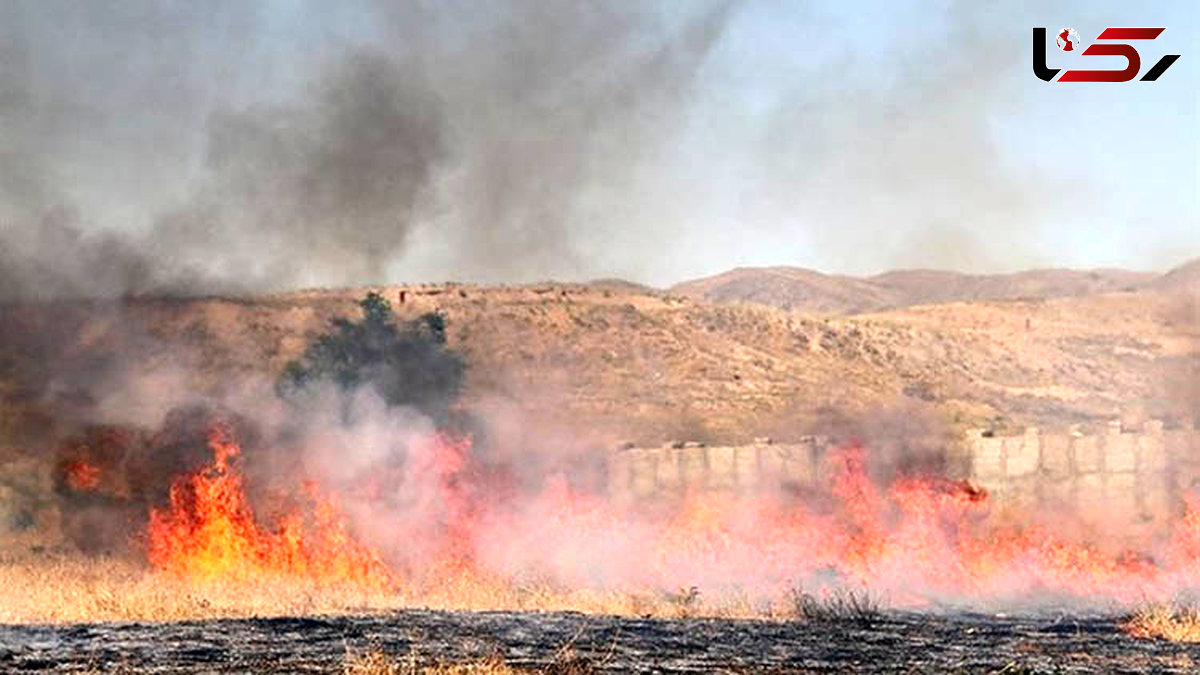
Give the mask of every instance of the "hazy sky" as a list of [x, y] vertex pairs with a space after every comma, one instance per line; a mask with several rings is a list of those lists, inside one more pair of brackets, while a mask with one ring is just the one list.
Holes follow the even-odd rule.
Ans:
[[[909, 266], [999, 272], [1036, 266], [1166, 268], [1200, 254], [1200, 52], [1196, 2], [932, 3], [662, 2], [319, 2], [312, 0], [88, 3], [12, 0], [0, 11], [0, 295], [354, 284], [406, 280], [505, 282], [620, 277], [661, 285], [742, 265], [795, 265], [856, 275]], [[1031, 74], [1031, 27], [1075, 27], [1086, 44], [1107, 26], [1166, 26], [1158, 40], [1138, 44], [1145, 72], [1164, 52], [1183, 55], [1156, 83], [1043, 83]], [[1070, 55], [1049, 46], [1050, 67], [1120, 68], [1123, 59]]]

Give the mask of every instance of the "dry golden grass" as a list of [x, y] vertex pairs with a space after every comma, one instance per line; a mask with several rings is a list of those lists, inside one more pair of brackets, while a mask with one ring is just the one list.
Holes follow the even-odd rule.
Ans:
[[0, 558], [0, 623], [77, 623], [111, 621], [172, 621], [200, 619], [311, 615], [365, 614], [408, 608], [459, 610], [563, 611], [630, 616], [682, 617], [699, 616], [734, 618], [775, 616], [772, 606], [754, 605], [743, 597], [706, 598], [693, 592], [664, 593], [558, 589], [546, 584], [513, 585], [500, 580], [461, 574], [444, 581], [390, 592], [346, 586], [318, 585], [291, 578], [257, 580], [252, 582], [192, 582], [127, 559], [74, 556]]
[[1140, 608], [1123, 623], [1123, 628], [1132, 636], [1144, 638], [1160, 638], [1175, 642], [1200, 642], [1200, 606], [1180, 606], [1159, 603]]
[[37, 559], [0, 560], [0, 623], [73, 623], [99, 621], [169, 621], [206, 618], [357, 613], [404, 607], [405, 596], [370, 591], [352, 587], [320, 587], [289, 579], [258, 581], [254, 583], [219, 583], [195, 584], [169, 574], [155, 572], [136, 562], [110, 558], [57, 557]]

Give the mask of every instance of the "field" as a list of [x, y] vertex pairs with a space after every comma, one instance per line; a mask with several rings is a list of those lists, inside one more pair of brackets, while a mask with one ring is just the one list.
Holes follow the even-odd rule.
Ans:
[[885, 614], [864, 624], [849, 618], [820, 622], [711, 619], [649, 619], [567, 613], [455, 612], [408, 610], [380, 615], [177, 622], [164, 624], [104, 623], [67, 626], [0, 626], [0, 667], [9, 672], [78, 673], [330, 673], [359, 674], [437, 672], [438, 664], [469, 664], [460, 671], [499, 674], [510, 672], [586, 673], [995, 673], [1192, 673], [1200, 664], [1200, 647], [1179, 643], [1139, 640], [1124, 634], [1114, 620], [1090, 618], [1018, 618], [978, 615]]

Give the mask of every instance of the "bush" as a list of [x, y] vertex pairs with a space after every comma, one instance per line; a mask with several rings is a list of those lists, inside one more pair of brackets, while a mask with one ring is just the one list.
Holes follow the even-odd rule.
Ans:
[[365, 386], [373, 388], [389, 406], [411, 406], [443, 422], [461, 390], [465, 373], [464, 360], [446, 345], [446, 321], [440, 313], [428, 313], [414, 321], [398, 322], [388, 301], [374, 291], [360, 301], [362, 319], [356, 322], [342, 317], [333, 318], [330, 331], [319, 336], [309, 345], [301, 358], [287, 364], [277, 383], [277, 392], [287, 400], [299, 403], [321, 383], [331, 382], [344, 392], [351, 392]]
[[882, 618], [882, 603], [865, 590], [837, 589], [821, 597], [816, 596], [796, 587], [789, 591], [792, 614], [795, 619], [816, 623], [849, 624], [868, 629]]

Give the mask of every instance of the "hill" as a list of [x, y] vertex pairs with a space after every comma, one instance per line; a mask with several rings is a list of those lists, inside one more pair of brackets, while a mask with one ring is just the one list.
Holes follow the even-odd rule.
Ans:
[[1200, 257], [1187, 262], [1173, 269], [1155, 280], [1150, 284], [1156, 289], [1173, 292], [1184, 292], [1194, 294], [1200, 294]]
[[935, 270], [899, 270], [863, 278], [841, 275], [829, 275], [806, 269], [787, 267], [739, 268], [714, 276], [680, 283], [671, 288], [671, 292], [698, 299], [726, 303], [747, 302], [814, 314], [853, 314], [914, 305], [946, 302], [1068, 297], [1133, 290], [1162, 280], [1158, 274], [1115, 269], [1084, 270], [1046, 269], [1004, 274], [977, 275]]
[[[609, 442], [622, 438], [653, 444], [670, 438], [738, 442], [756, 435], [796, 436], [833, 417], [851, 418], [870, 410], [923, 411], [961, 425], [987, 424], [999, 416], [1007, 423], [1059, 427], [1072, 423], [1101, 423], [1121, 414], [1185, 417], [1195, 413], [1199, 333], [1194, 305], [1184, 295], [1153, 289], [1059, 298], [941, 303], [836, 318], [807, 316], [763, 306], [718, 304], [612, 284], [598, 286], [551, 283], [517, 287], [435, 286], [377, 287], [404, 317], [439, 310], [447, 319], [449, 342], [466, 355], [469, 365], [466, 403], [498, 423], [493, 426], [522, 443]], [[255, 298], [143, 299], [118, 303], [61, 303], [7, 307], [0, 322], [0, 388], [13, 438], [30, 438], [12, 429], [31, 427], [40, 435], [80, 419], [104, 419], [135, 414], [153, 421], [180, 398], [240, 394], [247, 379], [272, 377], [336, 316], [355, 316], [356, 302], [370, 288], [297, 292]]]
[[767, 268], [739, 268], [711, 277], [681, 283], [669, 288], [670, 292], [698, 299], [721, 303], [752, 303], [796, 311], [821, 314], [842, 314], [855, 313], [892, 306], [899, 301], [899, 294], [893, 289], [870, 280], [838, 275], [827, 275], [813, 270], [790, 267], [771, 267]]

